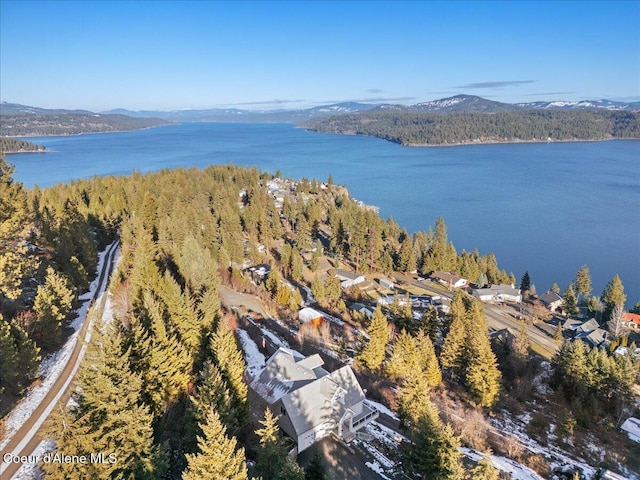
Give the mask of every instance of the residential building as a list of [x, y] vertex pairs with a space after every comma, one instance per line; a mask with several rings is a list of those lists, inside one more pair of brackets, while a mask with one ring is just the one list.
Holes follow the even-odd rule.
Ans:
[[307, 307], [300, 310], [298, 314], [298, 318], [301, 323], [311, 323], [316, 326], [319, 326], [323, 321], [324, 316], [323, 313], [311, 308]]
[[492, 285], [487, 288], [472, 289], [472, 295], [484, 302], [491, 303], [511, 302], [520, 303], [522, 299], [521, 291], [512, 285], [501, 284], [499, 285]]
[[557, 293], [551, 290], [549, 290], [539, 297], [539, 300], [544, 304], [546, 308], [553, 312], [557, 311], [563, 304], [564, 302], [563, 298]]
[[271, 266], [268, 264], [262, 264], [251, 267], [248, 269], [252, 279], [256, 283], [265, 282], [271, 272]]
[[626, 328], [632, 331], [636, 332], [640, 332], [640, 315], [633, 313], [625, 312], [623, 315], [623, 322]]
[[365, 278], [362, 274], [342, 269], [335, 269], [335, 275], [341, 282], [341, 286], [346, 289], [350, 287], [364, 282]]
[[431, 280], [436, 281], [441, 284], [449, 288], [461, 288], [467, 285], [468, 280], [452, 273], [448, 272], [434, 271], [429, 277]]
[[268, 360], [266, 366], [260, 374], [251, 384], [252, 389], [266, 401], [275, 414], [280, 415], [279, 424], [282, 430], [296, 442], [298, 452], [305, 450], [321, 439], [333, 434], [342, 440], [348, 442], [355, 438], [356, 432], [379, 416], [378, 411], [364, 404], [365, 396], [350, 366], [345, 366], [331, 373], [323, 368], [324, 362], [318, 354], [306, 358], [297, 351], [280, 347]]

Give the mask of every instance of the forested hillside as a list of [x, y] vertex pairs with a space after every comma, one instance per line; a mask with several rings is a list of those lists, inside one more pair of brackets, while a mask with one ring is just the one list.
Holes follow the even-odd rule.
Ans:
[[0, 115], [0, 136], [37, 136], [60, 135], [73, 135], [77, 134], [124, 131], [135, 130], [168, 124], [168, 121], [151, 118], [136, 118], [123, 115], [109, 115], [89, 113], [57, 113], [53, 114], [18, 114]]
[[546, 141], [602, 140], [616, 138], [640, 138], [640, 112], [582, 110], [578, 111], [544, 110], [528, 110], [491, 113], [411, 113], [376, 111], [331, 117], [306, 125], [310, 130], [328, 133], [374, 136], [404, 145], [454, 145], [459, 144]]
[[[275, 418], [252, 401], [247, 382], [247, 367], [233, 331], [247, 333], [246, 319], [221, 306], [220, 293], [223, 287], [258, 299], [279, 319], [277, 324], [295, 346], [340, 365], [348, 359], [371, 396], [385, 399], [398, 410], [404, 435], [411, 440], [388, 452], [396, 462], [398, 474], [416, 478], [497, 478], [492, 465], [480, 462], [472, 471], [462, 464], [459, 445], [509, 452], [504, 441], [490, 435], [487, 420], [475, 434], [451, 427], [452, 412], [445, 417], [433, 399], [449, 396], [461, 405], [455, 414], [482, 417], [498, 405], [503, 395], [525, 392], [528, 399], [535, 393], [531, 385], [540, 365], [530, 355], [525, 333], [510, 350], [493, 351], [482, 303], [461, 292], [454, 296], [447, 314], [430, 307], [417, 320], [409, 302], [377, 307], [371, 318], [347, 310], [346, 302], [363, 301], [363, 291], [342, 288], [337, 278], [320, 263], [346, 264], [361, 272], [456, 271], [477, 284], [515, 282], [514, 276], [499, 268], [495, 256], [457, 250], [448, 240], [445, 222], [439, 217], [433, 230], [411, 234], [350, 198], [344, 187], [307, 180], [293, 181], [230, 165], [85, 180], [30, 192], [11, 179], [12, 167], [1, 160], [0, 205], [0, 356], [0, 404], [3, 414], [36, 377], [40, 358], [60, 346], [75, 298], [86, 289], [96, 266], [96, 250], [119, 237], [122, 257], [111, 283], [113, 321], [96, 330], [79, 375], [74, 407], [51, 416], [46, 429], [58, 452], [76, 456], [96, 451], [113, 453], [119, 461], [81, 466], [61, 463], [44, 464], [45, 479], [113, 478], [157, 479], [246, 478], [310, 478], [296, 462], [285, 459], [291, 445], [278, 431]], [[582, 354], [571, 365], [559, 358], [554, 361], [562, 378], [566, 378], [567, 400], [583, 402], [578, 428], [588, 428], [591, 416], [601, 413], [611, 419], [623, 407], [639, 366], [631, 359]], [[310, 291], [322, 309], [351, 322], [325, 334], [335, 352], [315, 348], [312, 333], [293, 320]], [[574, 370], [588, 360], [604, 367], [582, 391]], [[253, 283], [245, 268], [263, 262], [274, 267], [266, 282]], [[611, 399], [606, 406], [587, 403], [587, 398]], [[538, 457], [530, 462], [542, 471], [548, 465]], [[604, 376], [616, 384], [616, 389], [603, 389]]]
[[4, 137], [0, 137], [0, 154], [12, 153], [33, 152], [44, 152], [45, 148], [44, 146], [21, 140], [13, 138]]

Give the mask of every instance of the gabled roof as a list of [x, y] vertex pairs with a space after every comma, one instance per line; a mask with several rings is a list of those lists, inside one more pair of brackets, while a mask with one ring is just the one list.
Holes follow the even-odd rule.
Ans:
[[510, 285], [502, 284], [497, 285], [492, 285], [487, 288], [479, 288], [472, 291], [478, 296], [487, 296], [491, 295], [493, 296], [502, 295], [506, 295], [517, 296], [521, 294], [520, 290]]
[[466, 280], [461, 277], [455, 274], [448, 272], [434, 271], [429, 278], [439, 280], [441, 280], [445, 282], [454, 284], [460, 280]]
[[582, 340], [590, 344], [591, 346], [595, 347], [600, 345], [607, 340], [608, 333], [605, 329], [597, 328], [595, 330], [578, 332], [574, 338], [577, 340]]
[[576, 332], [582, 333], [586, 332], [590, 332], [595, 330], [599, 328], [600, 326], [596, 319], [595, 318], [591, 318], [591, 319], [585, 322], [584, 322], [575, 328]]
[[305, 307], [298, 312], [298, 317], [301, 322], [306, 322], [311, 321], [318, 318], [323, 318], [324, 316], [322, 313], [316, 310], [309, 307]]
[[266, 366], [251, 384], [252, 388], [269, 403], [273, 403], [289, 392], [329, 374], [322, 366], [324, 363], [318, 354], [306, 358], [297, 351], [281, 347], [267, 360]]
[[293, 389], [281, 398], [283, 405], [286, 410], [288, 419], [295, 432], [299, 435], [325, 422], [332, 421], [337, 422], [348, 408], [364, 400], [365, 396], [350, 366], [345, 366], [315, 381], [309, 383], [297, 389]]
[[539, 297], [539, 300], [546, 305], [550, 305], [551, 304], [559, 301], [563, 301], [563, 298], [557, 293], [551, 290], [549, 290]]
[[360, 277], [362, 277], [362, 274], [342, 269], [336, 269], [335, 272], [335, 276], [336, 276], [342, 280], [355, 280]]

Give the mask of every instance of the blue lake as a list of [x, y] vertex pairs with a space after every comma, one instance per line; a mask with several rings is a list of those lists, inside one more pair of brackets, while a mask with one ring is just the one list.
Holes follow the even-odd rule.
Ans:
[[563, 290], [585, 262], [591, 270], [595, 295], [599, 295], [607, 282], [617, 273], [621, 276], [630, 307], [640, 300], [640, 141], [486, 145], [450, 147], [410, 148], [373, 138], [312, 133], [286, 124], [245, 124], [189, 123], [133, 132], [28, 139], [47, 147], [52, 153], [11, 155], [8, 160], [16, 165], [15, 177], [29, 187], [37, 184], [41, 187], [95, 175], [128, 174], [135, 170], [144, 172], [167, 168], [233, 163], [272, 172], [279, 170], [287, 177], [326, 180], [331, 172], [336, 183], [346, 184], [354, 197], [367, 203], [379, 206], [382, 217], [393, 216], [399, 224], [413, 232], [433, 226], [437, 216], [445, 217], [450, 239], [459, 250], [478, 248], [481, 253], [495, 252], [501, 267], [513, 272], [519, 280], [527, 269], [540, 294], [557, 282]]

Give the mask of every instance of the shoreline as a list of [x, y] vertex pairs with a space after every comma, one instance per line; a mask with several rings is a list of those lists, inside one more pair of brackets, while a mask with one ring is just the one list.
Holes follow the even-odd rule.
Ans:
[[[180, 123], [171, 122], [166, 124], [149, 126], [141, 128], [132, 129], [128, 130], [113, 130], [103, 131], [89, 132], [61, 134], [40, 134], [18, 135], [3, 135], [4, 138], [36, 138], [59, 137], [69, 137], [87, 135], [103, 134], [114, 133], [123, 133], [147, 130], [155, 128], [173, 125], [179, 125]], [[26, 153], [37, 153], [35, 152], [23, 152]]]

